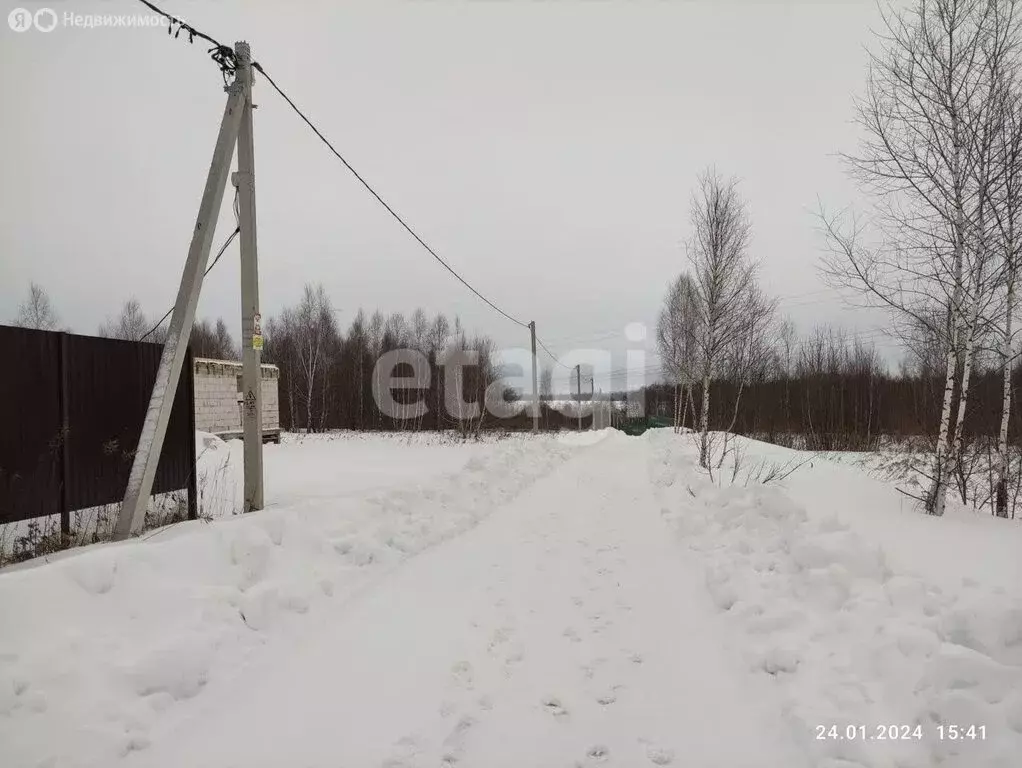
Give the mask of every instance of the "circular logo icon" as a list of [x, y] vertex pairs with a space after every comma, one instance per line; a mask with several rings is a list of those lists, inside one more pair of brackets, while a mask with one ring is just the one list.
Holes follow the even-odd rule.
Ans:
[[32, 15], [28, 10], [21, 8], [15, 8], [8, 14], [8, 23], [10, 28], [16, 32], [25, 32], [32, 28]]
[[44, 8], [37, 11], [34, 15], [34, 22], [37, 29], [42, 32], [51, 32], [57, 25], [58, 20], [56, 12], [48, 8]]

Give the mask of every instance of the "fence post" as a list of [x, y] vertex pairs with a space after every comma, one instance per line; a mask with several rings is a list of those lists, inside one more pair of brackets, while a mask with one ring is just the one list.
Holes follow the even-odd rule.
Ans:
[[194, 358], [193, 351], [189, 343], [186, 354], [185, 364], [187, 368], [185, 383], [187, 387], [187, 403], [189, 414], [189, 459], [191, 467], [188, 484], [188, 520], [197, 520], [198, 501], [197, 494], [197, 461], [195, 439], [196, 431], [195, 427]]
[[59, 393], [59, 403], [61, 418], [60, 443], [60, 469], [61, 473], [60, 512], [61, 533], [63, 537], [70, 537], [69, 487], [70, 475], [70, 470], [68, 458], [69, 426], [69, 394], [70, 390], [68, 364], [68, 334], [61, 332], [58, 348], [58, 366], [60, 374]]

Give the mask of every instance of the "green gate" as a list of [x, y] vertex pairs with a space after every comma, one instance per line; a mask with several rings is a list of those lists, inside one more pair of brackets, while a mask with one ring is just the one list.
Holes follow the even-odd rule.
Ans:
[[649, 429], [670, 427], [674, 424], [671, 419], [665, 417], [651, 416], [637, 417], [623, 419], [617, 426], [618, 429], [631, 436], [639, 436]]

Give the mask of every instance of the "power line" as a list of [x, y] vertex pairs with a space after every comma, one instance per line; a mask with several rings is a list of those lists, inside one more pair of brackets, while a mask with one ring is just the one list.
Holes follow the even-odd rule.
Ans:
[[574, 370], [574, 367], [568, 366], [560, 361], [546, 346], [537, 335], [536, 340], [537, 344], [551, 357], [556, 364], [561, 366], [568, 370]]
[[[251, 66], [261, 73], [271, 86], [342, 164], [405, 230], [444, 268], [483, 302], [511, 322], [523, 328], [529, 328], [528, 324], [509, 314], [468, 282], [443, 258], [403, 219], [344, 157], [257, 61]], [[237, 64], [233, 49], [163, 10], [147, 0], [138, 0], [146, 7], [169, 21], [168, 34], [172, 33], [176, 39], [183, 31], [187, 33], [191, 44], [196, 37], [206, 41], [213, 46], [209, 51], [213, 59], [219, 66], [225, 79], [236, 74]], [[538, 337], [537, 342], [556, 364], [570, 370], [569, 366], [562, 363]], [[240, 231], [240, 225], [223, 246], [206, 273], [215, 265], [229, 244]], [[142, 339], [146, 338], [156, 330], [174, 310], [170, 310]]]
[[[468, 282], [409, 225], [344, 157], [257, 61], [251, 66], [261, 73], [272, 87], [330, 151], [395, 220], [445, 269], [484, 303], [511, 322], [523, 328], [529, 328], [527, 324], [502, 309]], [[212, 44], [209, 53], [219, 67], [225, 79], [236, 74], [237, 64], [233, 49], [146, 0], [137, 0], [144, 6], [168, 20], [168, 33], [176, 38], [185, 31], [191, 44], [197, 38]], [[782, 299], [801, 299], [829, 292], [831, 287], [778, 297]], [[228, 238], [204, 274], [208, 274], [240, 231], [240, 226]], [[575, 370], [561, 361], [550, 350], [542, 340], [537, 337], [536, 341], [543, 350], [556, 364], [568, 370]], [[156, 331], [174, 310], [169, 310], [154, 327], [143, 336], [143, 340]], [[792, 306], [804, 306], [824, 302], [819, 299], [796, 303]], [[616, 336], [618, 331], [599, 335], [605, 338]], [[801, 347], [809, 341], [804, 339], [794, 346]], [[662, 370], [658, 365], [645, 373]]]
[[147, 0], [137, 0], [142, 4], [154, 12], [168, 20], [168, 34], [177, 39], [182, 31], [188, 33], [189, 43], [193, 44], [196, 37], [210, 43], [213, 47], [207, 50], [212, 59], [218, 66], [226, 83], [230, 77], [234, 76], [237, 70], [237, 64], [234, 51], [231, 47], [223, 44], [214, 38], [196, 29], [182, 20], [166, 12]]
[[[239, 235], [241, 230], [239, 225], [227, 239], [222, 246], [214, 259], [204, 272], [205, 277], [215, 266], [233, 240]], [[173, 312], [174, 307], [171, 307], [161, 319], [145, 334], [138, 340], [143, 341], [148, 337], [154, 333]]]
[[524, 328], [529, 328], [527, 324], [507, 313], [470, 284], [457, 272], [431, 247], [417, 234], [354, 168], [310, 120], [295, 103], [275, 82], [257, 61], [251, 65], [263, 75], [273, 88], [337, 158], [409, 234], [440, 264], [468, 289], [490, 307], [510, 321]]
[[593, 342], [605, 340], [619, 336], [625, 332], [623, 328], [619, 329], [585, 334], [581, 333], [560, 337], [555, 337], [549, 340], [552, 343], [559, 345], [570, 342], [579, 342], [584, 341], [589, 342]]

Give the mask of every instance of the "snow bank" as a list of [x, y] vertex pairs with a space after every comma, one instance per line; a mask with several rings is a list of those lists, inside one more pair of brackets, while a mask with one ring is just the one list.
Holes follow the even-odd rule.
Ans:
[[866, 539], [882, 542], [887, 555], [898, 571], [912, 571], [948, 591], [958, 590], [965, 583], [974, 583], [988, 589], [999, 589], [1022, 598], [1022, 525], [1017, 521], [998, 519], [964, 505], [949, 491], [945, 516], [937, 518], [923, 514], [916, 501], [899, 492], [904, 476], [875, 475], [873, 461], [864, 461], [861, 453], [854, 463], [847, 463], [848, 454], [806, 454], [752, 441], [743, 441], [747, 461], [811, 461], [785, 480], [787, 493], [814, 518], [834, 517]]
[[[787, 484], [801, 484], [805, 507], [796, 502], [785, 489], [760, 484], [719, 488], [696, 468], [696, 452], [690, 441], [660, 431], [649, 436], [651, 477], [668, 518], [685, 544], [703, 561], [707, 588], [734, 631], [737, 645], [751, 669], [769, 677], [785, 701], [785, 714], [797, 736], [821, 766], [911, 768], [937, 765], [970, 768], [1017, 767], [1022, 749], [1022, 598], [1017, 581], [1009, 590], [1001, 579], [1006, 568], [993, 568], [993, 579], [935, 580], [929, 575], [947, 565], [946, 554], [954, 551], [962, 569], [980, 565], [987, 550], [996, 554], [1004, 526], [975, 525], [966, 550], [957, 525], [911, 513], [926, 537], [902, 539], [911, 529], [896, 503], [872, 486], [864, 471], [844, 466], [844, 474], [834, 474], [823, 461], [797, 471]], [[874, 521], [887, 515], [889, 527], [871, 521], [864, 529], [832, 510], [843, 503], [851, 507], [869, 504]], [[938, 725], [985, 726], [984, 740], [956, 741], [938, 738]], [[920, 725], [922, 739], [878, 740], [880, 727]], [[904, 559], [896, 556], [911, 547], [934, 550]], [[864, 737], [847, 738], [848, 726], [864, 726]], [[916, 571], [903, 563], [929, 563]], [[821, 468], [826, 484], [813, 475]], [[833, 724], [839, 737], [828, 735]]]
[[567, 431], [559, 433], [556, 437], [558, 442], [565, 445], [582, 446], [593, 445], [600, 442], [612, 436], [620, 436], [624, 433], [612, 428], [599, 429], [601, 430]]
[[[332, 441], [338, 451], [331, 456], [325, 439], [267, 447], [267, 490], [291, 501], [263, 512], [211, 522], [199, 520], [165, 528], [139, 540], [91, 547], [38, 566], [0, 572], [0, 764], [7, 766], [103, 766], [147, 746], [155, 722], [213, 686], [227, 685], [253, 655], [295, 634], [311, 632], [352, 593], [414, 553], [468, 529], [570, 456], [573, 449], [546, 438], [464, 448], [388, 445], [370, 439]], [[382, 470], [362, 483], [363, 494], [352, 495], [354, 468], [385, 458], [400, 487], [372, 489], [388, 475]], [[235, 449], [207, 436], [200, 436], [211, 469]], [[440, 478], [418, 479], [446, 464], [458, 470]], [[425, 459], [424, 451], [454, 454]]]

